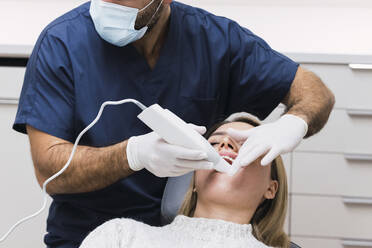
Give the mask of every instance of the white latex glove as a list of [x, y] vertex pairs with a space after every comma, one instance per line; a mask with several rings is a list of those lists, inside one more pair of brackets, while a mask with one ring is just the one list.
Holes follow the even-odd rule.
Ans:
[[[128, 141], [127, 149], [126, 149], [129, 167], [134, 171], [138, 171], [145, 168], [153, 174], [159, 177], [173, 177], [180, 176], [192, 171], [199, 169], [212, 169], [214, 164], [204, 159], [208, 157], [206, 153], [202, 151], [185, 148], [177, 145], [173, 145], [168, 143], [157, 134], [152, 132], [144, 135], [131, 137]], [[206, 133], [206, 128], [204, 127], [189, 124], [192, 128], [202, 134]]]
[[261, 165], [264, 166], [270, 164], [278, 155], [293, 151], [300, 143], [306, 134], [308, 129], [308, 125], [302, 118], [289, 114], [285, 114], [277, 121], [259, 126], [245, 131], [229, 128], [226, 133], [239, 142], [244, 142], [233, 165], [238, 167], [245, 166], [250, 164], [261, 156], [266, 154], [261, 161]]

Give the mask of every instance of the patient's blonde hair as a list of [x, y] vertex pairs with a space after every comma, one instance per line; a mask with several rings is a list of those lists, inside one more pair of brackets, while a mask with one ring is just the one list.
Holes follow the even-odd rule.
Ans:
[[[284, 225], [287, 209], [288, 194], [287, 177], [282, 159], [279, 155], [271, 164], [271, 180], [278, 180], [278, 189], [274, 199], [267, 199], [258, 206], [250, 222], [253, 228], [253, 235], [260, 241], [269, 246], [276, 247], [280, 247], [289, 248], [289, 239], [287, 235], [284, 231]], [[183, 203], [178, 213], [186, 216], [193, 217], [197, 202], [197, 194], [194, 190], [195, 184], [195, 180], [193, 176], [190, 186], [187, 192]], [[260, 125], [260, 123], [252, 118], [240, 117], [232, 120], [219, 123], [210, 129], [208, 131], [205, 135], [206, 139], [219, 127], [227, 123], [234, 122], [244, 122], [254, 126]]]

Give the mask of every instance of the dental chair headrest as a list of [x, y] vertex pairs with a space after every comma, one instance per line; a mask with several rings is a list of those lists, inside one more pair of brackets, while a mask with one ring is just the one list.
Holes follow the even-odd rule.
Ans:
[[168, 181], [165, 188], [162, 200], [161, 208], [162, 220], [162, 224], [167, 224], [173, 221], [173, 220], [177, 215], [180, 208], [183, 202], [186, 193], [190, 185], [193, 174], [193, 172], [189, 173], [179, 177], [168, 178]]

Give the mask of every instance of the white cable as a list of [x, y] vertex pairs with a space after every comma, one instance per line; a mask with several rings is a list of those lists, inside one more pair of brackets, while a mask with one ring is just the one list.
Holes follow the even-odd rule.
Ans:
[[74, 155], [77, 148], [77, 146], [81, 138], [89, 129], [95, 125], [100, 118], [103, 112], [104, 108], [108, 105], [118, 105], [126, 103], [131, 102], [135, 104], [143, 110], [147, 107], [138, 101], [133, 99], [123, 99], [125, 100], [115, 101], [108, 101], [103, 103], [96, 117], [77, 137], [75, 142], [71, 153], [69, 159], [62, 169], [49, 178], [43, 183], [43, 187], [42, 190], [44, 195], [44, 199], [43, 204], [40, 210], [39, 210], [33, 214], [26, 217], [20, 220], [10, 228], [8, 232], [0, 239], [0, 243], [4, 241], [14, 230], [15, 228], [24, 222], [33, 218], [40, 214], [45, 208], [47, 203], [47, 197], [46, 188], [47, 184], [62, 174], [69, 166], [72, 160]]

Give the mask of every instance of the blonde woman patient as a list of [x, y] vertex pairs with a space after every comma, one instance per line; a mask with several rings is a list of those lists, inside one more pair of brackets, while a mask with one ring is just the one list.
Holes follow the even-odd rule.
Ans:
[[[212, 170], [199, 170], [195, 171], [190, 187], [186, 195], [178, 216], [168, 225], [161, 227], [155, 227], [130, 219], [115, 219], [107, 222], [97, 228], [86, 237], [81, 246], [83, 248], [107, 247], [114, 248], [156, 248], [160, 247], [199, 248], [238, 248], [289, 247], [289, 239], [283, 230], [286, 212], [288, 195], [286, 174], [281, 157], [277, 157], [270, 166], [261, 166], [258, 160], [240, 169], [236, 175], [232, 176]], [[207, 131], [205, 137], [221, 155], [228, 156], [232, 158], [236, 157], [243, 143], [226, 134], [226, 129], [231, 128], [242, 130], [248, 130], [260, 124], [252, 118], [245, 117], [219, 123]]]

